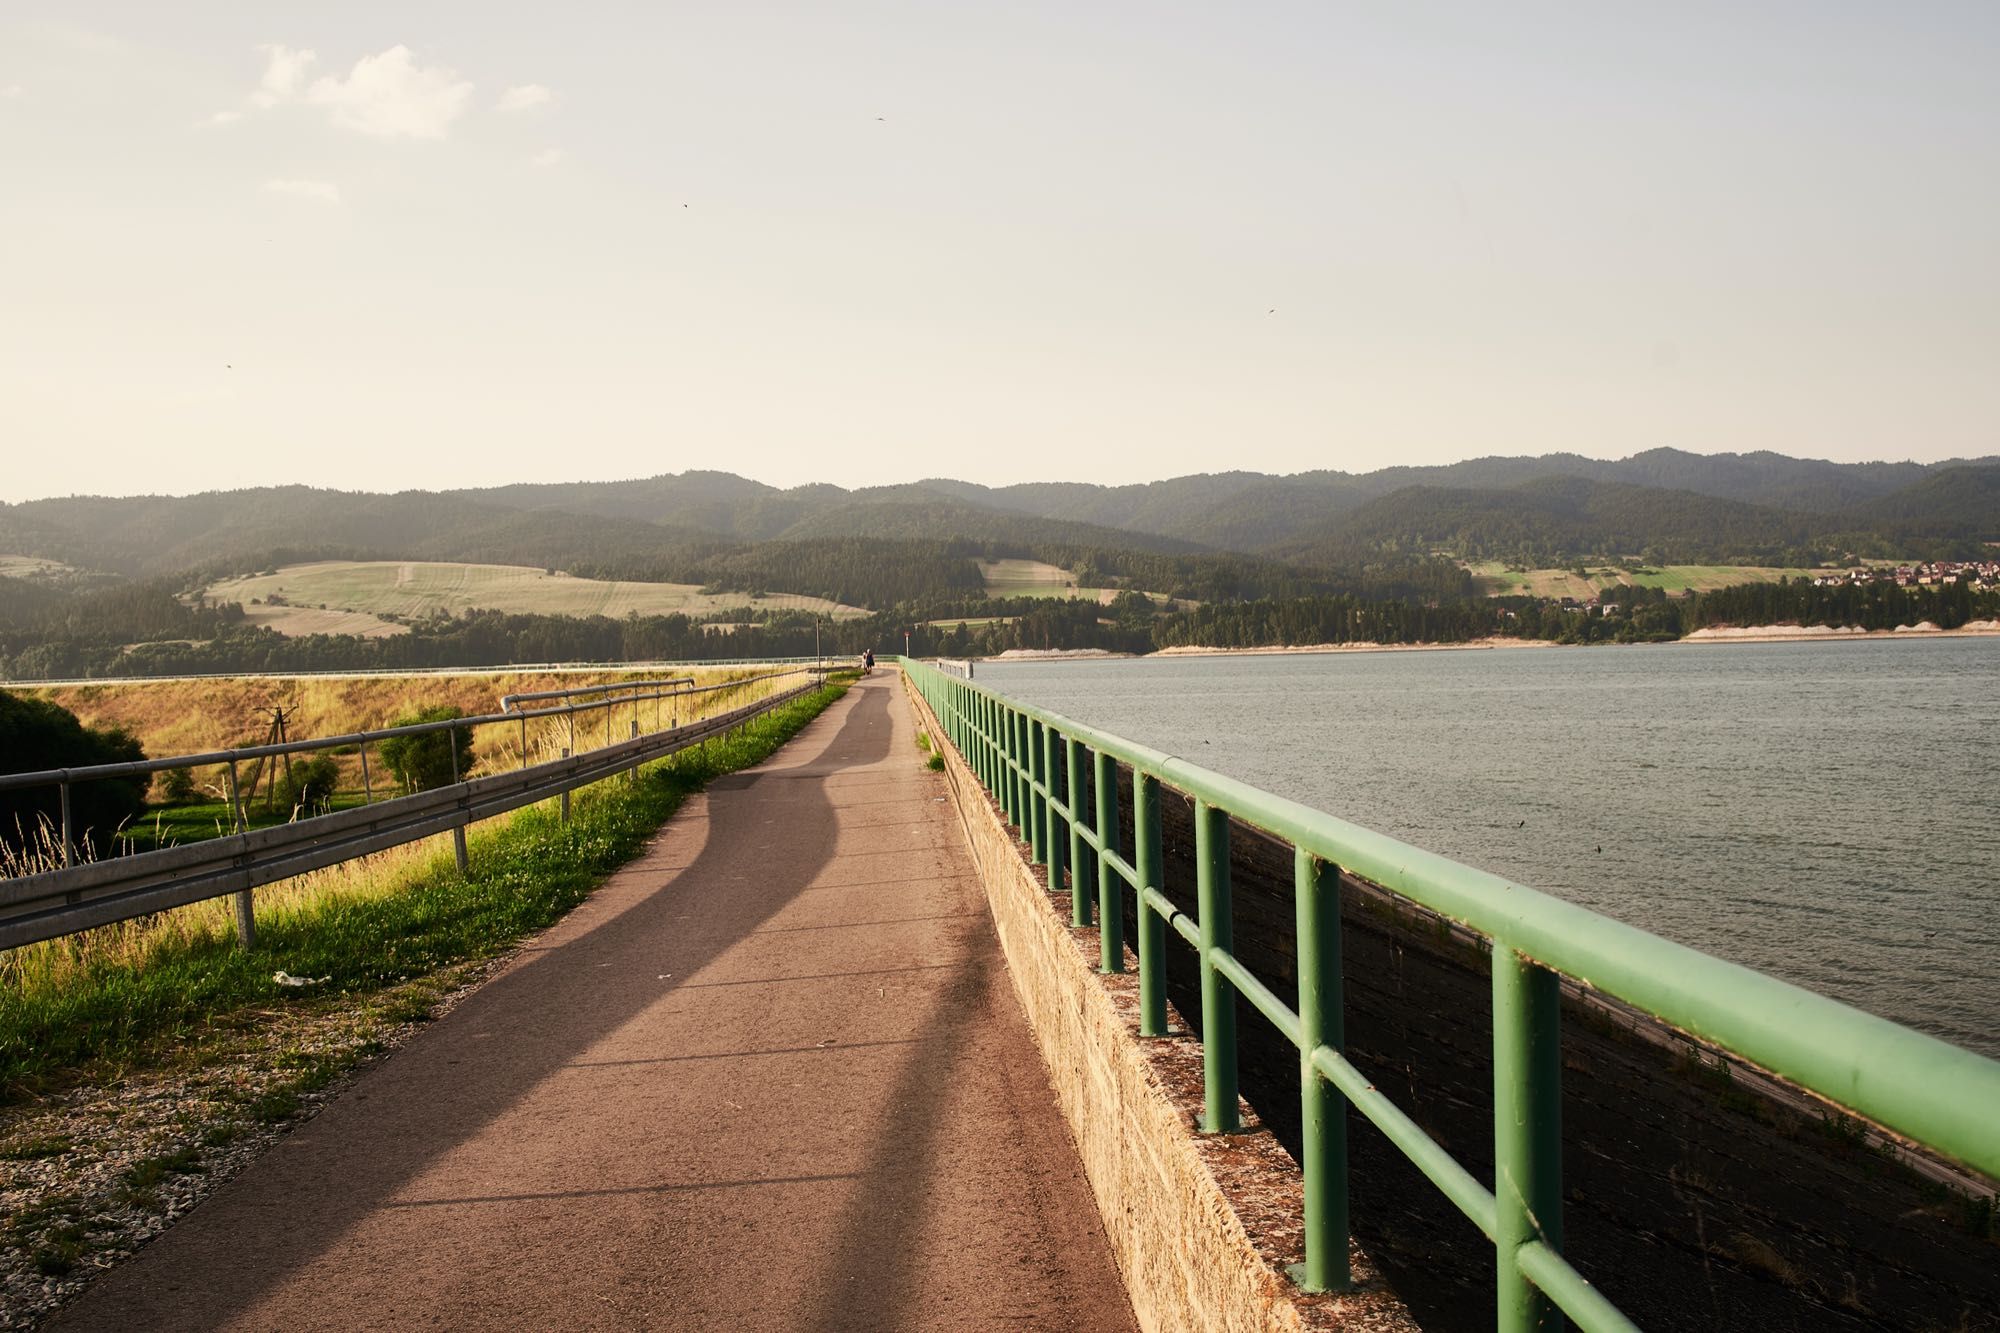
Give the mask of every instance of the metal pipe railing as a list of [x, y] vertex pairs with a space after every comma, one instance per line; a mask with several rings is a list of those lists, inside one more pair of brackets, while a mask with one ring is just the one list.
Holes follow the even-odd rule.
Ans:
[[[1562, 977], [1572, 978], [1991, 1178], [2000, 1174], [2000, 1063], [1736, 964], [1725, 962], [1489, 873], [1477, 870], [906, 658], [908, 679], [1057, 891], [1067, 847], [1073, 899], [1085, 895], [1084, 852], [1094, 863], [1104, 972], [1123, 970], [1123, 894], [1136, 903], [1141, 1036], [1166, 1035], [1165, 931], [1171, 926], [1198, 951], [1205, 1081], [1204, 1130], [1224, 1131], [1236, 1125], [1234, 999], [1240, 994], [1300, 1052], [1306, 1261], [1293, 1274], [1308, 1292], [1349, 1286], [1344, 1107], [1352, 1104], [1495, 1243], [1500, 1328], [1549, 1328], [1563, 1312], [1588, 1331], [1636, 1327], [1562, 1258], [1559, 1017]], [[1489, 1190], [1379, 1090], [1344, 1054], [1338, 884], [1343, 873], [1437, 912], [1491, 942], [1495, 1179]], [[1298, 1009], [1288, 1007], [1231, 954], [1226, 828], [1232, 818], [1292, 846], [1298, 937]], [[1160, 793], [1168, 785], [1194, 802], [1198, 915], [1192, 920], [1164, 894]], [[1131, 768], [1135, 845], [1128, 859], [1120, 847], [1116, 764]], [[1052, 781], [1057, 746], [1066, 747], [1065, 782]], [[1079, 775], [1088, 768], [1094, 800], [1086, 807]]]
[[[254, 948], [253, 889], [268, 883], [442, 832], [451, 832], [460, 871], [468, 867], [464, 830], [474, 821], [557, 796], [567, 820], [571, 791], [621, 773], [635, 775], [639, 765], [717, 735], [812, 689], [824, 674], [807, 666], [677, 692], [677, 696], [730, 690], [790, 676], [807, 678], [794, 687], [649, 736], [639, 734], [584, 752], [565, 746], [558, 760], [475, 778], [458, 771], [455, 745], [451, 785], [252, 831], [237, 786], [236, 759], [248, 755], [327, 747], [363, 737], [429, 734], [479, 723], [570, 714], [569, 707], [483, 716], [217, 753], [226, 766], [232, 831], [226, 836], [81, 864], [66, 855], [55, 869], [0, 880], [0, 950], [223, 895], [235, 893], [240, 944]], [[165, 760], [51, 772], [76, 778], [122, 776], [209, 760], [212, 756], [179, 756]], [[51, 773], [7, 775], [14, 787], [51, 777]], [[606, 701], [613, 708], [631, 701], [623, 698]]]

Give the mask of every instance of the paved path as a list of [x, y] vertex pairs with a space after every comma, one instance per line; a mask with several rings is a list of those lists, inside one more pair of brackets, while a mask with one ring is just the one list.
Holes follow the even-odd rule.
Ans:
[[649, 850], [487, 984], [67, 1310], [59, 1328], [581, 1327], [768, 1330], [1132, 1329], [1131, 1311], [1032, 1038], [1015, 1002], [941, 777], [924, 769], [899, 679], [878, 671], [762, 767], [718, 782], [675, 817]]

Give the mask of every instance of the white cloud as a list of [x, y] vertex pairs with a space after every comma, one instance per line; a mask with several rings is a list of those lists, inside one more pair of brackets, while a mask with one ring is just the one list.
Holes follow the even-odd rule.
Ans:
[[0, 100], [21, 100], [27, 95], [23, 86], [17, 83], [0, 88]]
[[563, 149], [552, 147], [537, 153], [530, 159], [531, 165], [540, 168], [552, 167], [562, 161], [564, 157]]
[[266, 66], [258, 88], [249, 98], [253, 105], [268, 108], [293, 99], [300, 93], [308, 69], [316, 60], [316, 53], [308, 49], [292, 49], [280, 44], [264, 44], [257, 49], [266, 57]]
[[271, 179], [265, 181], [261, 188], [265, 193], [281, 195], [322, 203], [338, 205], [341, 201], [340, 191], [336, 185], [330, 182], [301, 179]]
[[495, 109], [504, 112], [516, 112], [528, 110], [549, 104], [554, 100], [553, 94], [546, 86], [536, 84], [508, 87], [495, 103]]
[[313, 82], [305, 91], [306, 101], [329, 108], [335, 126], [382, 137], [444, 138], [451, 123], [466, 110], [474, 85], [460, 80], [455, 71], [443, 66], [418, 66], [410, 49], [399, 44], [376, 55], [361, 58], [345, 78], [323, 77]]
[[234, 110], [224, 110], [213, 113], [201, 123], [205, 126], [218, 127], [235, 123], [241, 119], [242, 112]]

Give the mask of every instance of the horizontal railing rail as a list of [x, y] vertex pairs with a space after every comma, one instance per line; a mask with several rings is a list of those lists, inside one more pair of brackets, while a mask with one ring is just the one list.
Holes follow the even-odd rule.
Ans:
[[235, 893], [239, 932], [246, 946], [255, 940], [250, 891], [261, 886], [434, 835], [452, 832], [461, 870], [466, 866], [465, 829], [472, 823], [550, 798], [561, 798], [567, 817], [569, 793], [718, 736], [814, 689], [825, 678], [816, 668], [799, 668], [673, 691], [662, 698], [740, 689], [788, 677], [805, 676], [803, 683], [713, 716], [642, 735], [635, 722], [630, 737], [574, 754], [569, 745], [553, 760], [530, 764], [524, 745], [522, 767], [263, 828], [248, 829], [234, 775], [236, 763], [252, 758], [545, 717], [566, 717], [595, 708], [622, 708], [647, 694], [558, 707], [517, 711], [174, 758], [0, 776], [0, 788], [70, 783], [148, 774], [173, 768], [228, 763], [234, 827], [229, 834], [142, 853], [78, 862], [65, 841], [64, 866], [0, 881], [0, 950]]
[[[1057, 891], [1068, 873], [1074, 925], [1099, 924], [1102, 970], [1125, 970], [1124, 903], [1136, 904], [1140, 1035], [1167, 1035], [1165, 930], [1194, 945], [1199, 965], [1205, 1132], [1238, 1129], [1235, 997], [1240, 995], [1300, 1052], [1306, 1260], [1293, 1275], [1310, 1292], [1350, 1286], [1344, 1109], [1352, 1105], [1495, 1244], [1500, 1328], [1549, 1328], [1557, 1307], [1587, 1330], [1636, 1327], [1562, 1257], [1560, 987], [1563, 976], [1627, 1004], [1988, 1177], [2000, 1174], [2000, 1064], [1830, 999], [1388, 837], [907, 658], [907, 677]], [[1344, 1054], [1338, 885], [1344, 872], [1455, 921], [1491, 943], [1495, 1180], [1482, 1183], [1388, 1098]], [[1287, 1006], [1232, 951], [1228, 837], [1232, 818], [1292, 847], [1299, 1005]], [[1192, 918], [1165, 895], [1161, 789], [1175, 789], [1193, 803], [1197, 912]], [[1131, 770], [1133, 848], [1122, 848], [1117, 764]]]

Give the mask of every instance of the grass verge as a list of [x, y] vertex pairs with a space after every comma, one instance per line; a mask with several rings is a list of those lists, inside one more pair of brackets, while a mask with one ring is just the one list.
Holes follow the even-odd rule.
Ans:
[[[762, 761], [845, 691], [838, 682], [776, 710], [739, 730], [644, 767], [635, 783], [613, 779], [579, 794], [567, 824], [551, 808], [533, 808], [471, 838], [471, 872], [461, 876], [447, 854], [402, 859], [385, 872], [393, 882], [347, 890], [277, 896], [259, 906], [259, 947], [244, 952], [227, 931], [164, 929], [123, 935], [124, 947], [96, 950], [86, 936], [0, 955], [0, 1106], [22, 1100], [75, 1080], [100, 1076], [196, 1037], [216, 1023], [275, 1006], [322, 1004], [331, 996], [363, 998], [460, 964], [490, 957], [557, 919], [587, 896], [606, 874], [633, 856], [679, 804], [713, 778]], [[316, 980], [309, 989], [278, 986], [274, 970]]]

